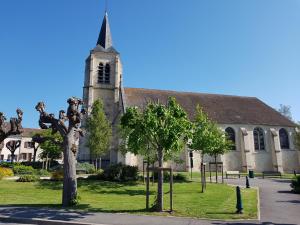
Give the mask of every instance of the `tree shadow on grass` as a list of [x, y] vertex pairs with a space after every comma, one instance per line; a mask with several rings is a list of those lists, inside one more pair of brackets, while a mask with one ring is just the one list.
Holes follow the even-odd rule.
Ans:
[[36, 185], [37, 188], [42, 189], [60, 190], [62, 190], [63, 186], [62, 182], [60, 181], [54, 181], [44, 180], [40, 180]]

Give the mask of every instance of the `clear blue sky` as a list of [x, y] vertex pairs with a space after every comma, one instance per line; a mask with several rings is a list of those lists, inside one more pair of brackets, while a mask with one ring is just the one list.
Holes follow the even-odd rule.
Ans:
[[[291, 106], [294, 119], [300, 121], [300, 93], [299, 89], [300, 71], [300, 1], [296, 0], [184, 0], [108, 0], [109, 17], [115, 48], [121, 53], [124, 69], [124, 86], [239, 95], [246, 96], [255, 96], [277, 109], [281, 103]], [[50, 113], [66, 108], [66, 99], [71, 96], [82, 96], [82, 91], [85, 59], [95, 45], [104, 13], [104, 0], [51, 0], [46, 1], [36, 0], [0, 0], [0, 66], [1, 86], [0, 90], [1, 100], [0, 109], [7, 117], [15, 116], [15, 107], [21, 107], [24, 111], [24, 127], [38, 127], [38, 114], [33, 107], [39, 101], [44, 100]]]

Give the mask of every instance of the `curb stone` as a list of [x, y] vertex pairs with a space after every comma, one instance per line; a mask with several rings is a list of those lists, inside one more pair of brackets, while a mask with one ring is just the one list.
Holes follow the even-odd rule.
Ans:
[[77, 222], [66, 221], [58, 220], [39, 219], [34, 218], [28, 219], [30, 218], [15, 217], [1, 216], [0, 214], [0, 222], [6, 222], [31, 224], [44, 225], [109, 225], [107, 224], [101, 224]]

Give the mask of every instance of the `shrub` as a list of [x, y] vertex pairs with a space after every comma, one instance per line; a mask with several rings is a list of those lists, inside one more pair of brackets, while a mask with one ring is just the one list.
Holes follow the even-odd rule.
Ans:
[[122, 167], [121, 180], [124, 181], [134, 181], [138, 180], [138, 167], [134, 166], [125, 165]]
[[52, 174], [46, 170], [42, 169], [36, 171], [36, 175], [41, 176], [49, 176]]
[[86, 173], [91, 174], [95, 172], [95, 168], [94, 165], [86, 162], [84, 163], [77, 163], [76, 167], [77, 171], [78, 169], [81, 170], [85, 170]]
[[111, 165], [104, 170], [105, 171], [101, 170], [97, 171], [97, 174], [88, 176], [88, 179], [98, 180], [115, 181], [134, 181], [138, 180], [138, 168], [134, 166], [124, 165], [120, 164], [115, 164]]
[[[173, 181], [182, 182], [188, 181], [188, 177], [184, 174], [180, 173], [173, 173]], [[165, 182], [169, 182], [170, 180], [170, 173], [166, 171], [163, 172], [163, 177]], [[158, 173], [156, 172], [154, 172], [154, 179], [157, 180], [158, 178]]]
[[10, 162], [6, 162], [2, 161], [0, 164], [0, 167], [11, 168], [13, 168], [14, 164]]
[[35, 169], [34, 168], [30, 166], [18, 165], [14, 165], [13, 168], [14, 173], [17, 174], [23, 175], [24, 174], [28, 174], [33, 175], [35, 173]]
[[34, 175], [27, 174], [25, 175], [21, 175], [17, 181], [18, 182], [34, 182], [39, 180], [39, 179], [38, 177]]
[[59, 181], [63, 180], [64, 175], [63, 172], [64, 174], [63, 170], [58, 170], [53, 172], [52, 172], [51, 176], [51, 180], [55, 181]]
[[90, 175], [86, 178], [89, 180], [104, 180], [104, 171], [101, 169], [97, 171], [96, 174]]
[[113, 164], [108, 167], [104, 170], [104, 179], [110, 181], [121, 181], [121, 177], [123, 165], [119, 163], [120, 164]]
[[299, 193], [300, 195], [300, 175], [296, 176], [296, 177], [292, 179], [292, 184], [291, 182], [292, 191], [295, 193]]
[[3, 179], [1, 178], [6, 177], [13, 176], [14, 174], [12, 169], [3, 167], [0, 167], [0, 179]]

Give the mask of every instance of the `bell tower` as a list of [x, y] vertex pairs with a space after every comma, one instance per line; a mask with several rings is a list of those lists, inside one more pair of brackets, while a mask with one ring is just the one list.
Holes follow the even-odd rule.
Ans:
[[[102, 100], [107, 118], [111, 121], [113, 129], [112, 142], [109, 159], [111, 163], [119, 162], [117, 150], [118, 146], [113, 146], [118, 144], [117, 135], [117, 124], [116, 126], [118, 116], [120, 113], [120, 101], [121, 89], [122, 65], [120, 55], [113, 46], [107, 11], [105, 13], [100, 32], [95, 48], [91, 50], [85, 64], [85, 74], [83, 92], [83, 97], [84, 105], [88, 112], [88, 116], [91, 111], [92, 106], [95, 100], [100, 99]], [[85, 146], [85, 142], [83, 139], [80, 144], [80, 151], [78, 156], [79, 160], [90, 160], [89, 150]]]
[[95, 99], [101, 98], [107, 111], [108, 116], [113, 116], [112, 113], [113, 105], [119, 101], [119, 94], [121, 79], [122, 70], [122, 66], [119, 53], [113, 48], [111, 33], [108, 19], [108, 15], [109, 14], [105, 13], [97, 43], [95, 48], [90, 51], [90, 54], [86, 60], [85, 73], [85, 78], [83, 90], [83, 99], [86, 107], [89, 111]]

